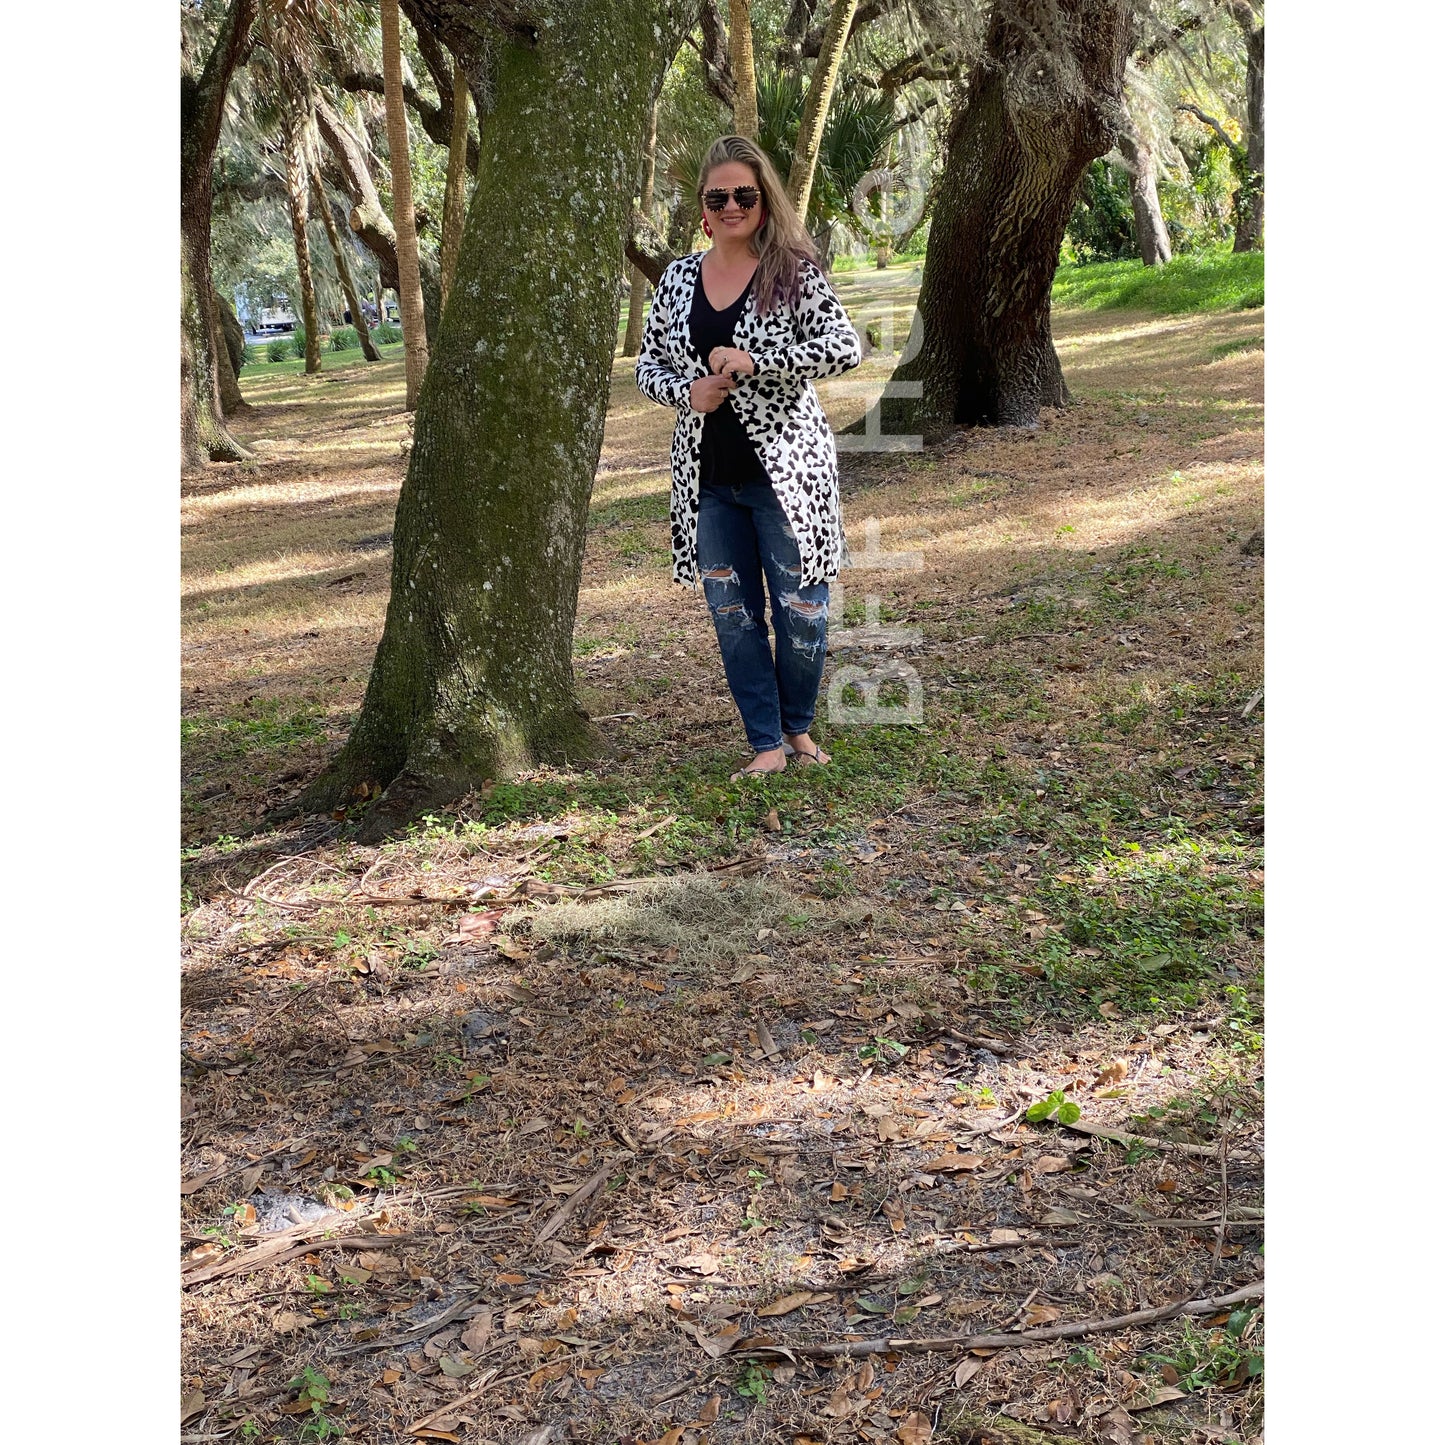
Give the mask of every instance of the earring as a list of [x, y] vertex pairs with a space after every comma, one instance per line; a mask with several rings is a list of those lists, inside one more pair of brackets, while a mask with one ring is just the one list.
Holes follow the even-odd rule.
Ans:
[[704, 218], [702, 223], [702, 227], [706, 236], [710, 238], [712, 234], [711, 228], [707, 220]]

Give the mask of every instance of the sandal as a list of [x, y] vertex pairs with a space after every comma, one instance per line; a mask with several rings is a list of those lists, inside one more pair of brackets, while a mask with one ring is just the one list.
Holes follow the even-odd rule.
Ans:
[[790, 762], [788, 766], [826, 766], [831, 759], [831, 754], [828, 760], [821, 758], [821, 748], [815, 747], [812, 751], [793, 749], [789, 749]]
[[[746, 776], [751, 776], [782, 773], [786, 767], [782, 768], [768, 768], [758, 767], [750, 764], [730, 775], [729, 782], [735, 782]], [[761, 755], [755, 754], [754, 762]]]

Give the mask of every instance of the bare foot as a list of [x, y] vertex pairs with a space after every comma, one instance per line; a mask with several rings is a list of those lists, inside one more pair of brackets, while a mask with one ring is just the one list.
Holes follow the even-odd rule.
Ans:
[[805, 733], [797, 735], [788, 735], [784, 741], [792, 750], [792, 758], [794, 766], [816, 766], [828, 763], [832, 756], [824, 750]]
[[730, 775], [729, 781], [735, 782], [745, 777], [768, 773], [782, 772], [787, 765], [787, 756], [781, 746], [779, 748], [757, 752], [751, 762], [743, 768]]

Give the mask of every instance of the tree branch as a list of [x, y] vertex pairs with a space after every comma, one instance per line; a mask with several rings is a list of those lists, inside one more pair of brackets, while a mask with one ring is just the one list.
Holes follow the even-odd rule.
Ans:
[[[1223, 1295], [1191, 1301], [1182, 1301], [1103, 1320], [1081, 1322], [1002, 1334], [952, 1335], [934, 1338], [901, 1337], [811, 1345], [788, 1344], [787, 1353], [814, 1358], [850, 1358], [854, 1356], [912, 1351], [953, 1351], [971, 1349], [1007, 1349], [1021, 1343], [1061, 1340], [1170, 1320], [1182, 1315], [1209, 1315], [1249, 1301], [1263, 1300], [1265, 1289], [1263, 1280]], [[760, 1346], [755, 1350], [742, 1350], [739, 1354], [768, 1353], [768, 1346]]]
[[204, 157], [206, 174], [219, 139], [226, 96], [233, 73], [248, 46], [248, 40], [257, 9], [257, 0], [234, 0], [220, 26], [215, 43], [199, 77], [182, 76], [182, 172], [196, 167]]
[[[444, 105], [432, 105], [413, 85], [403, 84], [405, 102], [417, 115], [427, 136], [436, 144], [450, 148], [452, 107], [449, 97]], [[363, 93], [384, 94], [383, 77], [378, 74], [352, 72], [337, 76], [337, 83], [349, 93]], [[467, 164], [469, 172], [475, 175], [479, 161], [478, 146], [469, 133], [467, 144]]]
[[1243, 149], [1229, 137], [1218, 120], [1204, 112], [1197, 106], [1191, 103], [1178, 103], [1174, 109], [1192, 114], [1201, 122], [1213, 130], [1232, 155], [1243, 157]]
[[703, 64], [705, 85], [709, 92], [730, 109], [734, 108], [736, 100], [736, 84], [732, 71], [729, 38], [719, 0], [704, 0], [700, 17], [703, 39], [703, 45], [697, 48]]
[[[849, 30], [844, 42], [844, 49], [852, 42], [862, 28], [892, 8], [892, 0], [868, 0], [867, 4], [860, 4], [850, 24]], [[805, 58], [818, 58], [826, 31], [826, 25], [818, 25], [811, 28], [801, 43], [801, 55]]]

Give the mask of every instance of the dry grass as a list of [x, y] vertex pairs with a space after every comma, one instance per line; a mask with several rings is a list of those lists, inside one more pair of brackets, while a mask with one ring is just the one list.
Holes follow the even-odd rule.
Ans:
[[[232, 1170], [182, 1200], [187, 1247], [253, 1243], [257, 1226], [340, 1201], [343, 1235], [368, 1218], [407, 1241], [362, 1255], [331, 1249], [189, 1288], [185, 1296], [185, 1388], [204, 1398], [185, 1430], [206, 1438], [298, 1439], [288, 1383], [306, 1365], [329, 1380], [326, 1416], [359, 1440], [393, 1441], [440, 1408], [441, 1438], [648, 1440], [891, 1440], [911, 1410], [970, 1411], [954, 1439], [1122, 1438], [1121, 1416], [1205, 1351], [1204, 1378], [1181, 1400], [1130, 1415], [1134, 1439], [1241, 1441], [1258, 1429], [1259, 1387], [1235, 1370], [1224, 1330], [1203, 1321], [998, 1351], [957, 1391], [954, 1354], [878, 1357], [873, 1375], [699, 1346], [731, 1326], [784, 1343], [1003, 1327], [1028, 1299], [1034, 1318], [1088, 1319], [1253, 1281], [1261, 1267], [1257, 1019], [1260, 711], [1240, 716], [1260, 677], [1260, 562], [1239, 545], [1261, 525], [1261, 314], [1168, 318], [1105, 312], [1058, 317], [1059, 350], [1081, 404], [1029, 433], [967, 435], [929, 453], [845, 458], [844, 513], [856, 553], [874, 516], [883, 550], [919, 550], [922, 570], [859, 573], [835, 593], [835, 625], [876, 594], [884, 618], [922, 633], [904, 655], [925, 681], [922, 727], [821, 728], [836, 763], [744, 790], [722, 782], [743, 748], [702, 601], [667, 581], [667, 414], [641, 400], [619, 358], [584, 567], [576, 657], [588, 707], [614, 732], [621, 756], [605, 776], [539, 770], [380, 850], [349, 845], [328, 819], [252, 837], [255, 817], [313, 775], [357, 708], [386, 603], [389, 529], [407, 441], [398, 362], [244, 385], [258, 409], [238, 429], [262, 449], [256, 466], [209, 469], [185, 497], [185, 1174]], [[1129, 1151], [1046, 1125], [1003, 1124], [1019, 1106], [1066, 1086], [1086, 1119], [1202, 1146]], [[1220, 1205], [1219, 1119], [1230, 1120], [1229, 1232], [1139, 1224], [1140, 1217], [1206, 1218]], [[841, 279], [846, 302], [911, 295], [902, 269]], [[602, 1184], [553, 1232], [545, 1227], [569, 1190], [605, 1171]], [[466, 1312], [431, 1337], [387, 1345], [455, 1304]], [[780, 1318], [756, 1314], [769, 1300], [807, 1289], [813, 1301]], [[836, 425], [853, 419], [862, 399], [824, 385]], [[929, 1167], [949, 1151], [982, 1156], [972, 1170]], [[1001, 1229], [1030, 1243], [967, 1254]]]

